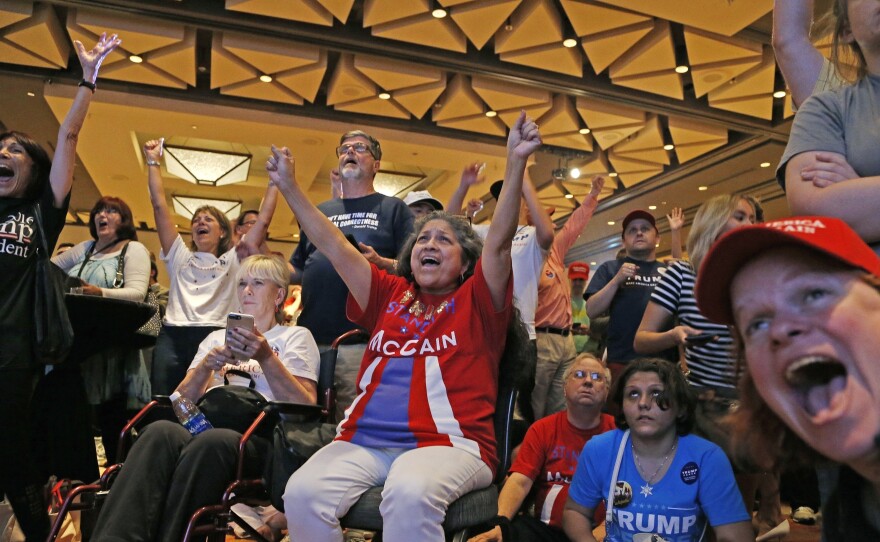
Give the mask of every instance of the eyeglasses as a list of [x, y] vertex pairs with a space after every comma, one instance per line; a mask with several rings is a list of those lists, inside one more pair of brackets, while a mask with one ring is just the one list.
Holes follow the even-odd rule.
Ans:
[[603, 380], [604, 376], [602, 373], [594, 371], [574, 370], [570, 376], [578, 380], [582, 380], [589, 377], [594, 382]]
[[337, 157], [347, 154], [350, 150], [354, 150], [355, 153], [360, 154], [364, 154], [368, 152], [372, 153], [370, 146], [364, 143], [358, 142], [359, 143], [347, 144], [343, 144], [336, 148]]

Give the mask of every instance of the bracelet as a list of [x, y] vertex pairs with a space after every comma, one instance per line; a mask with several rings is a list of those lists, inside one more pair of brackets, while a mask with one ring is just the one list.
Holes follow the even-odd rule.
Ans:
[[161, 166], [161, 164], [157, 161], [150, 159], [149, 159], [146, 161], [146, 165], [149, 166]]
[[96, 90], [96, 84], [95, 84], [84, 79], [79, 82], [78, 86], [87, 88], [94, 94]]

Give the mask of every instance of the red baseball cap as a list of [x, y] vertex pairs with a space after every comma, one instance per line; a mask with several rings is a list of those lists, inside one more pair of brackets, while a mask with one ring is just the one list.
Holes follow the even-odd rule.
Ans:
[[585, 280], [589, 278], [590, 269], [589, 265], [583, 262], [574, 262], [568, 266], [568, 273], [569, 279], [583, 279]]
[[859, 268], [880, 278], [880, 259], [868, 245], [844, 222], [837, 218], [813, 216], [799, 216], [735, 229], [717, 241], [706, 256], [699, 271], [695, 292], [700, 312], [708, 319], [721, 324], [734, 324], [730, 292], [732, 280], [745, 264], [767, 250], [776, 249], [787, 246], [797, 246], [813, 250], [851, 267]]

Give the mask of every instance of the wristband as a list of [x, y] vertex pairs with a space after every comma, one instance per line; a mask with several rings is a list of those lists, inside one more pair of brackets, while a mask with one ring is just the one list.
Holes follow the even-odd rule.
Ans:
[[79, 82], [78, 86], [87, 88], [94, 94], [96, 90], [96, 84], [95, 84], [84, 79]]
[[161, 164], [157, 161], [149, 159], [149, 160], [146, 161], [146, 165], [149, 166], [161, 166]]

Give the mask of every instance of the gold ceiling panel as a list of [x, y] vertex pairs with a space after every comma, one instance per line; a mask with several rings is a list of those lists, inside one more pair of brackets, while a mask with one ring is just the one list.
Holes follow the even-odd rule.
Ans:
[[448, 18], [438, 19], [432, 16], [430, 12], [426, 12], [415, 16], [376, 25], [371, 28], [372, 35], [401, 41], [440, 48], [462, 53], [467, 52], [467, 38], [457, 26]]
[[611, 8], [590, 0], [561, 0], [562, 5], [577, 35], [582, 36], [594, 35], [628, 26], [649, 22], [652, 18], [644, 15], [632, 12]]
[[674, 71], [676, 60], [670, 26], [668, 22], [658, 20], [649, 34], [611, 64], [609, 74], [612, 80], [616, 84], [679, 99], [684, 98], [681, 76]]
[[643, 129], [614, 146], [612, 150], [617, 157], [624, 158], [631, 158], [656, 164], [670, 165], [668, 152], [663, 147], [665, 143], [658, 116], [650, 116]]
[[583, 59], [576, 48], [565, 48], [559, 41], [544, 45], [500, 54], [501, 60], [573, 76], [578, 77], [583, 77]]
[[591, 180], [593, 176], [598, 175], [605, 177], [605, 182], [599, 196], [599, 200], [612, 195], [618, 187], [618, 178], [608, 176], [608, 166], [603, 157], [601, 155], [588, 161], [583, 162], [573, 161], [568, 163], [569, 167], [578, 167], [581, 173], [579, 179], [572, 179], [569, 177], [562, 182], [563, 186], [581, 202], [589, 193], [591, 188]]
[[511, 17], [512, 30], [498, 33], [495, 38], [495, 52], [499, 54], [553, 43], [562, 44], [562, 23], [560, 14], [551, 0], [524, 0]]
[[375, 96], [371, 96], [364, 99], [341, 103], [334, 105], [335, 110], [361, 113], [395, 118], [408, 119], [411, 117], [410, 113], [404, 108], [396, 103], [394, 99], [384, 100]]
[[484, 115], [486, 108], [480, 97], [472, 90], [468, 77], [457, 73], [452, 78], [440, 100], [441, 105], [433, 111], [432, 117], [435, 122], [445, 121], [456, 118], [469, 117], [476, 115]]
[[[513, 126], [520, 114], [520, 109], [514, 109], [498, 112], [498, 117], [509, 129]], [[524, 108], [527, 118], [538, 119], [548, 111], [552, 107], [550, 102], [536, 106]], [[543, 136], [543, 127], [541, 131]]]
[[[72, 39], [78, 39], [86, 43], [95, 43], [101, 32], [120, 34], [124, 42], [105, 59], [101, 74], [103, 78], [176, 88], [184, 88], [195, 83], [196, 70], [195, 61], [196, 32], [193, 28], [154, 19], [116, 15], [79, 9], [68, 11], [67, 29]], [[141, 64], [129, 61], [129, 55], [139, 55], [142, 59]]]
[[551, 100], [551, 92], [521, 85], [511, 84], [497, 80], [476, 76], [472, 76], [471, 81], [471, 87], [493, 110], [498, 111], [517, 109], [523, 109], [542, 104], [548, 104]]
[[325, 8], [332, 13], [332, 15], [343, 23], [346, 23], [355, 0], [318, 0], [319, 3]]
[[255, 68], [259, 73], [273, 75], [278, 73], [312, 64], [319, 60], [320, 52], [317, 47], [306, 45], [259, 37], [246, 36], [238, 34], [224, 34], [222, 38], [222, 45], [224, 49]]
[[446, 74], [443, 74], [441, 80], [435, 82], [395, 91], [392, 96], [394, 100], [405, 108], [417, 118], [422, 118], [426, 113], [437, 101], [437, 100], [446, 88]]
[[466, 2], [440, 1], [446, 7], [456, 4], [463, 4], [449, 11], [451, 17], [477, 49], [482, 49], [497, 31], [502, 27], [513, 12], [520, 4], [522, 0], [491, 0], [483, 2]]
[[551, 218], [557, 218], [568, 214], [575, 209], [574, 198], [565, 198], [565, 193], [560, 189], [555, 180], [546, 184], [537, 191], [537, 195], [542, 206], [546, 208], [550, 207], [554, 207], [554, 212]]
[[228, 95], [285, 103], [296, 105], [301, 105], [305, 102], [302, 97], [283, 86], [276, 81], [265, 83], [257, 79], [252, 78], [245, 81], [225, 86], [221, 88], [221, 93]]
[[738, 38], [725, 37], [686, 27], [684, 31], [695, 95], [700, 97], [717, 88], [761, 63], [763, 59], [763, 48], [761, 44]]
[[603, 71], [627, 51], [649, 34], [654, 27], [653, 21], [649, 20], [644, 22], [596, 34], [582, 37], [581, 45], [593, 68], [597, 74]]
[[70, 50], [63, 28], [49, 5], [14, 1], [0, 7], [0, 57], [4, 62], [50, 68], [65, 68]]
[[576, 107], [583, 120], [587, 123], [587, 127], [591, 129], [593, 137], [602, 149], [607, 149], [617, 143], [640, 130], [645, 124], [648, 115], [642, 110], [625, 106], [579, 97], [576, 100]]
[[539, 118], [542, 140], [546, 144], [555, 145], [589, 152], [593, 150], [592, 139], [588, 134], [582, 134], [578, 132], [582, 127], [579, 116], [570, 97], [563, 95], [558, 95], [554, 97], [552, 109]]
[[727, 130], [721, 127], [699, 123], [692, 120], [675, 117], [669, 117], [668, 126], [675, 148], [675, 152], [679, 163], [684, 163], [728, 143], [728, 135]]
[[662, 166], [654, 163], [624, 157], [616, 155], [613, 148], [608, 154], [608, 158], [611, 163], [618, 174], [618, 178], [623, 185], [628, 188], [657, 175], [661, 174], [664, 170]]
[[690, 26], [729, 36], [737, 33], [772, 10], [773, 0], [700, 0], [696, 2], [692, 0], [599, 0], [603, 3]]
[[225, 6], [227, 10], [278, 18], [326, 26], [333, 26], [333, 13], [327, 9], [318, 0], [226, 0]]
[[371, 96], [376, 96], [378, 92], [376, 85], [367, 77], [355, 68], [353, 54], [342, 54], [328, 85], [327, 94], [327, 104], [332, 105], [361, 100]]
[[448, 120], [438, 121], [437, 124], [441, 126], [482, 133], [502, 137], [507, 134], [507, 130], [504, 124], [497, 117], [493, 118], [487, 117], [482, 114], [473, 116], [456, 118]]
[[761, 64], [729, 82], [728, 84], [711, 91], [708, 95], [710, 105], [717, 108], [752, 116], [768, 120], [772, 120], [773, 96], [776, 69], [772, 51], [766, 47]]
[[298, 68], [276, 75], [275, 81], [291, 90], [309, 102], [314, 102], [327, 68], [327, 52], [322, 50], [317, 62], [311, 65]]
[[433, 83], [442, 80], [443, 72], [438, 68], [434, 68], [419, 64], [386, 59], [364, 55], [357, 55], [354, 59], [354, 68], [370, 78], [380, 87], [385, 90], [390, 91]]
[[413, 16], [430, 12], [428, 0], [366, 0], [364, 4], [363, 27], [369, 27]]

